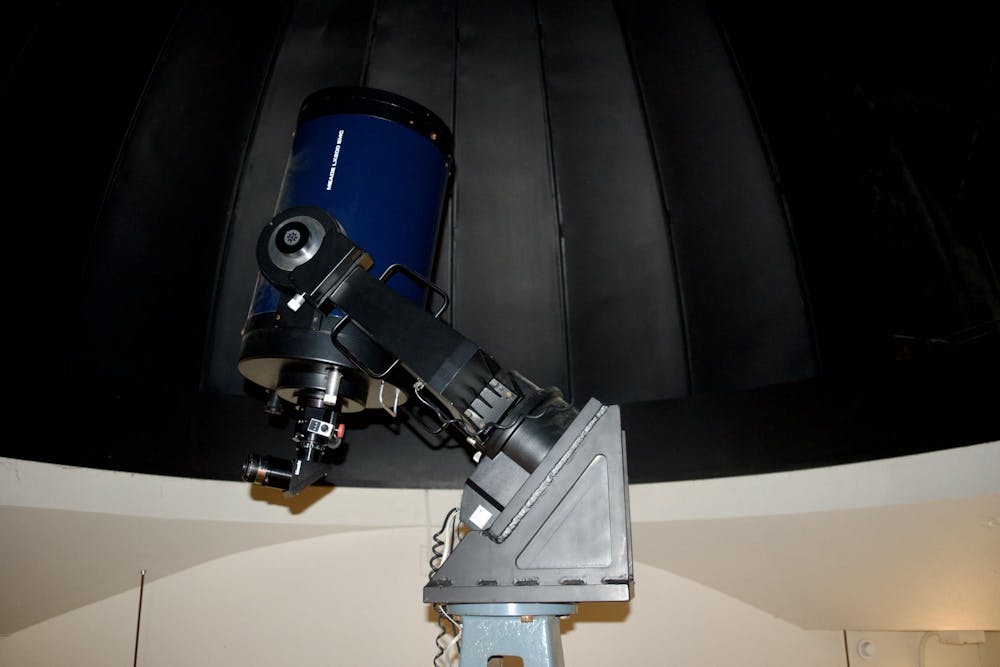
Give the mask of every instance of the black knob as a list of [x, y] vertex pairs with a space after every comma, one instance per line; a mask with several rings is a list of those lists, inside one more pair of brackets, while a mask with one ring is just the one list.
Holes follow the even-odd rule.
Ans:
[[290, 255], [297, 252], [307, 245], [310, 237], [310, 233], [306, 225], [298, 221], [291, 221], [283, 226], [278, 232], [275, 242], [278, 250], [283, 253]]

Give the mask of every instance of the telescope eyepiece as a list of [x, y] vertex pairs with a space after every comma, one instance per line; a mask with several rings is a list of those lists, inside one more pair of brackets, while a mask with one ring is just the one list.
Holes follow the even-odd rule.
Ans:
[[294, 464], [290, 460], [251, 453], [243, 465], [241, 477], [245, 481], [267, 487], [276, 488], [286, 491], [288, 490], [293, 476]]

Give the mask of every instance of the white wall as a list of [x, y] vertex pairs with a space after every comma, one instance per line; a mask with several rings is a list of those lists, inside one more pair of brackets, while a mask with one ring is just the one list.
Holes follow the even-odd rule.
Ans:
[[[143, 667], [281, 665], [381, 665], [430, 664], [437, 629], [419, 595], [426, 576], [426, 531], [418, 527], [325, 536], [265, 547], [224, 557], [152, 582], [144, 588], [139, 663]], [[666, 572], [638, 564], [636, 598], [628, 605], [591, 605], [563, 624], [566, 663], [574, 667], [621, 664], [738, 665], [745, 667], [845, 667], [842, 635], [838, 632], [805, 631], [722, 594]], [[131, 664], [139, 591], [133, 590], [32, 626], [0, 641], [0, 663], [6, 667], [80, 667]]]
[[[933, 633], [926, 633], [922, 665], [919, 657], [921, 640], [925, 636], [925, 632], [894, 632], [848, 631], [846, 636], [850, 667], [1000, 667], [1000, 632], [984, 632], [985, 644], [950, 645], [939, 641]], [[858, 645], [868, 641], [871, 657], [863, 658]]]
[[[139, 646], [139, 665], [386, 664], [430, 663], [436, 629], [428, 607], [420, 602], [432, 533], [459, 495], [454, 491], [342, 488], [313, 490], [292, 502], [244, 484], [126, 474], [0, 459], [0, 635], [0, 666], [130, 665], [135, 638], [138, 570], [148, 569]], [[852, 667], [917, 667], [912, 633], [881, 633], [879, 660], [861, 661], [850, 653], [856, 630], [999, 629], [1000, 609], [1000, 443], [991, 443], [957, 450], [792, 473], [631, 487], [636, 567], [636, 597], [628, 606], [590, 605], [563, 628], [567, 663], [572, 667], [611, 664], [783, 666]], [[970, 647], [928, 647], [926, 667], [1000, 667], [1000, 650], [994, 641], [976, 649], [974, 665]]]

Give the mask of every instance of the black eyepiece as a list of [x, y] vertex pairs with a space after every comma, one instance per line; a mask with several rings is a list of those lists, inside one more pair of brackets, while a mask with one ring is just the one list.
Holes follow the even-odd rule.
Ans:
[[276, 488], [286, 491], [288, 490], [293, 476], [294, 466], [293, 462], [289, 460], [251, 453], [242, 468], [242, 480], [263, 486]]

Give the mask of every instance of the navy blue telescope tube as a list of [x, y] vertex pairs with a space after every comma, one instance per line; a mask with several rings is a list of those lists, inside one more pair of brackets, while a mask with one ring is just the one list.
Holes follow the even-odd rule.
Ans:
[[[342, 226], [352, 241], [369, 252], [376, 262], [372, 272], [378, 275], [391, 264], [401, 263], [429, 278], [444, 204], [450, 185], [453, 166], [453, 138], [445, 122], [417, 103], [394, 94], [369, 88], [339, 87], [314, 92], [302, 104], [275, 213], [295, 207], [317, 207], [330, 213]], [[292, 401], [301, 389], [322, 389], [331, 368], [354, 369], [328, 339], [338, 314], [293, 313], [285, 306], [290, 296], [259, 278], [245, 328], [239, 368], [246, 378]], [[353, 372], [355, 392], [346, 394], [348, 411], [373, 406], [365, 395], [366, 379]], [[423, 289], [409, 281], [393, 281], [391, 286], [420, 304], [426, 297]], [[347, 332], [340, 337], [353, 349], [367, 345], [363, 340], [349, 341], [351, 334]], [[378, 351], [370, 350], [372, 361], [378, 363]]]
[[[401, 263], [429, 278], [440, 218], [452, 167], [451, 133], [443, 122], [411, 101], [385, 92], [362, 88], [332, 88], [312, 94], [303, 104], [275, 213], [294, 207], [313, 206], [329, 211], [342, 225], [352, 241], [369, 252], [376, 262], [372, 270], [377, 276], [392, 263]], [[255, 297], [253, 314], [274, 310], [279, 297], [273, 288], [261, 287], [269, 294]], [[410, 282], [395, 287], [413, 300], [421, 300], [424, 291]]]

